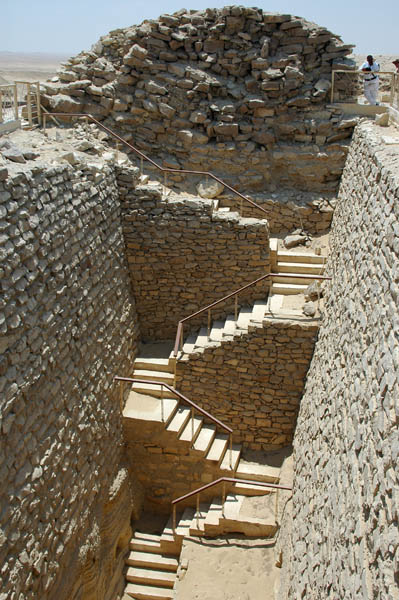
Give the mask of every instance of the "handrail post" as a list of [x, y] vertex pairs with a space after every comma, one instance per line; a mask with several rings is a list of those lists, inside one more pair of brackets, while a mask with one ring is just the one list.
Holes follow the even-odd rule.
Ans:
[[238, 294], [236, 294], [235, 297], [235, 306], [234, 311], [235, 317], [235, 321], [237, 321], [238, 317]]
[[176, 506], [174, 503], [173, 508], [173, 513], [172, 522], [173, 534], [175, 534], [176, 528]]
[[279, 494], [279, 490], [277, 487], [276, 494], [275, 511], [275, 522], [277, 526], [278, 521], [277, 516], [278, 518], [278, 506]]
[[226, 483], [223, 479], [222, 494], [222, 516], [225, 517], [225, 509], [226, 491]]
[[13, 87], [14, 103], [14, 110], [15, 120], [18, 120], [19, 116], [18, 103], [18, 96], [17, 85], [15, 82]]
[[232, 469], [232, 434], [231, 432], [229, 437], [229, 441], [230, 449], [229, 447], [230, 458], [230, 469]]
[[36, 103], [38, 124], [40, 125], [41, 123], [41, 112], [40, 93], [40, 82], [36, 82]]
[[194, 409], [195, 408], [191, 407], [191, 420], [192, 438], [192, 447], [194, 444], [194, 414]]
[[123, 408], [124, 394], [124, 383], [122, 380], [120, 383], [120, 409], [121, 413], [123, 412]]
[[200, 493], [197, 494], [196, 505], [196, 514], [197, 520], [196, 518], [197, 525], [197, 529], [199, 529], [199, 520], [200, 502]]
[[211, 309], [209, 309], [208, 311], [208, 315], [207, 332], [207, 336], [208, 342], [210, 338], [211, 320]]
[[161, 418], [162, 424], [164, 421], [164, 396], [163, 392], [164, 388], [163, 383], [161, 383]]
[[32, 127], [33, 123], [32, 118], [31, 91], [31, 84], [29, 83], [27, 83], [27, 101], [28, 119], [30, 127]]

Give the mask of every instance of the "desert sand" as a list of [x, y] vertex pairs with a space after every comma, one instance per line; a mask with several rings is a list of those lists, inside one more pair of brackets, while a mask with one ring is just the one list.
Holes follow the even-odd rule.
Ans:
[[45, 81], [55, 76], [60, 64], [69, 58], [69, 55], [65, 54], [33, 53], [0, 52], [0, 85], [17, 81], [25, 81], [29, 82], [40, 81]]

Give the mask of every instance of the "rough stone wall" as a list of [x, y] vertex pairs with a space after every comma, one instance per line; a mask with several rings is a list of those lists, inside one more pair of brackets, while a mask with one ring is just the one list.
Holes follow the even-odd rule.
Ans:
[[203, 353], [197, 353], [177, 362], [176, 374], [177, 378], [176, 388], [190, 399], [234, 429], [234, 441], [242, 443], [245, 448], [256, 450], [272, 450], [291, 444], [300, 399], [303, 391], [305, 377], [313, 352], [318, 326], [315, 321], [308, 322], [280, 321], [266, 320], [262, 326], [241, 336], [235, 336], [233, 340], [224, 342], [220, 346], [206, 348]]
[[[168, 202], [162, 198], [162, 188], [158, 186], [135, 186], [129, 172], [124, 169], [119, 180], [119, 189], [123, 213], [123, 226], [130, 272], [143, 338], [156, 340], [174, 338], [178, 321], [263, 275], [270, 272], [269, 241], [268, 221], [258, 219], [240, 218], [237, 213], [220, 213], [213, 211], [212, 200], [190, 200], [183, 196]], [[265, 297], [269, 283], [249, 289], [244, 298], [249, 301]], [[185, 325], [185, 333], [206, 320], [207, 314]], [[212, 311], [214, 316], [226, 310], [225, 305]]]
[[349, 598], [353, 600], [368, 598], [394, 599], [398, 597], [399, 573], [398, 565], [399, 451], [398, 415], [399, 383], [399, 316], [398, 307], [399, 285], [399, 155], [397, 146], [385, 146], [377, 126], [366, 122], [357, 128], [344, 173], [332, 230], [332, 251], [329, 270], [333, 278], [326, 295], [325, 316], [308, 376], [294, 439], [295, 471], [293, 506], [292, 561], [284, 563], [284, 581], [290, 583], [289, 598]]
[[113, 167], [83, 165], [73, 168], [66, 163], [53, 166], [29, 161], [22, 165], [0, 165], [1, 260], [1, 399], [1, 505], [0, 528], [2, 576], [1, 598], [48, 599], [64, 600], [115, 597], [122, 582], [121, 576], [132, 511], [138, 504], [132, 501], [132, 486], [123, 463], [122, 433], [118, 391], [112, 376], [127, 369], [134, 359], [138, 340], [137, 319], [131, 295], [122, 234], [116, 180]]
[[345, 140], [351, 136], [353, 125], [333, 108], [328, 107], [332, 68], [356, 68], [344, 57], [350, 53], [352, 46], [343, 44], [341, 39], [324, 28], [297, 17], [267, 13], [255, 8], [234, 6], [202, 11], [182, 11], [124, 29], [118, 29], [101, 38], [90, 51], [71, 58], [59, 73], [59, 81], [46, 86], [43, 101], [51, 110], [60, 112], [89, 112], [101, 119], [139, 147], [170, 167], [213, 171], [245, 190], [275, 189], [281, 185], [309, 190], [336, 190], [344, 164], [347, 148]]

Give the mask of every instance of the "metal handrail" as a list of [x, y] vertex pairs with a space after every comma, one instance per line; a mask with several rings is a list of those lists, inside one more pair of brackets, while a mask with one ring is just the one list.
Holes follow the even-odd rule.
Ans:
[[278, 491], [281, 490], [292, 491], [292, 487], [262, 482], [251, 480], [247, 480], [228, 477], [222, 477], [175, 499], [171, 501], [173, 512], [173, 532], [176, 528], [176, 508], [177, 504], [195, 495], [197, 496], [196, 500], [197, 508], [196, 506], [197, 524], [198, 526], [198, 519], [200, 499], [200, 493], [223, 482], [222, 501], [222, 511], [224, 511], [224, 507], [226, 496], [226, 483], [236, 483], [248, 485], [253, 485], [277, 490], [276, 499], [276, 506], [278, 502]]
[[[89, 119], [94, 123], [116, 139], [124, 144], [137, 154], [142, 160], [144, 159], [166, 175], [168, 173], [172, 173], [196, 175], [206, 176], [211, 178], [219, 183], [241, 199], [240, 212], [242, 214], [242, 202], [243, 200], [247, 202], [253, 207], [263, 212], [267, 216], [269, 212], [242, 194], [237, 190], [210, 172], [180, 169], [164, 168], [146, 155], [92, 116], [91, 114], [79, 113], [57, 113], [52, 112], [47, 114], [65, 117], [70, 117], [85, 118]], [[46, 116], [44, 113], [43, 118], [43, 128], [45, 131], [46, 125]]]
[[[173, 353], [174, 357], [176, 357], [180, 348], [183, 344], [183, 324], [187, 321], [208, 310], [208, 335], [209, 337], [211, 317], [210, 310], [217, 305], [235, 296], [235, 321], [238, 317], [238, 295], [243, 291], [265, 279], [274, 277], [287, 278], [292, 278], [292, 274], [284, 273], [268, 273], [223, 297], [179, 321], [178, 324]], [[321, 280], [331, 280], [331, 277], [325, 276], [306, 274], [295, 274], [295, 278], [299, 278]]]
[[[149, 380], [145, 380], [126, 377], [115, 376], [114, 381], [134, 383], [158, 385], [161, 386], [161, 418], [164, 423], [164, 406], [163, 389], [164, 387], [179, 398], [179, 399], [188, 404], [191, 408], [191, 414], [192, 434], [194, 438], [194, 411], [198, 412], [226, 431], [229, 435], [230, 468], [232, 468], [232, 441], [233, 429], [206, 411], [168, 384], [164, 382]], [[121, 410], [123, 403], [123, 385], [121, 385]]]

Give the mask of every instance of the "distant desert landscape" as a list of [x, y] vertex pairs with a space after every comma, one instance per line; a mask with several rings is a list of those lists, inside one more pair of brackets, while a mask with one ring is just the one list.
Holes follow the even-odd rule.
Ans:
[[29, 82], [38, 81], [45, 81], [55, 76], [57, 70], [62, 62], [68, 59], [70, 55], [64, 54], [36, 53], [26, 53], [8, 52], [0, 51], [0, 85], [9, 83], [20, 80]]

